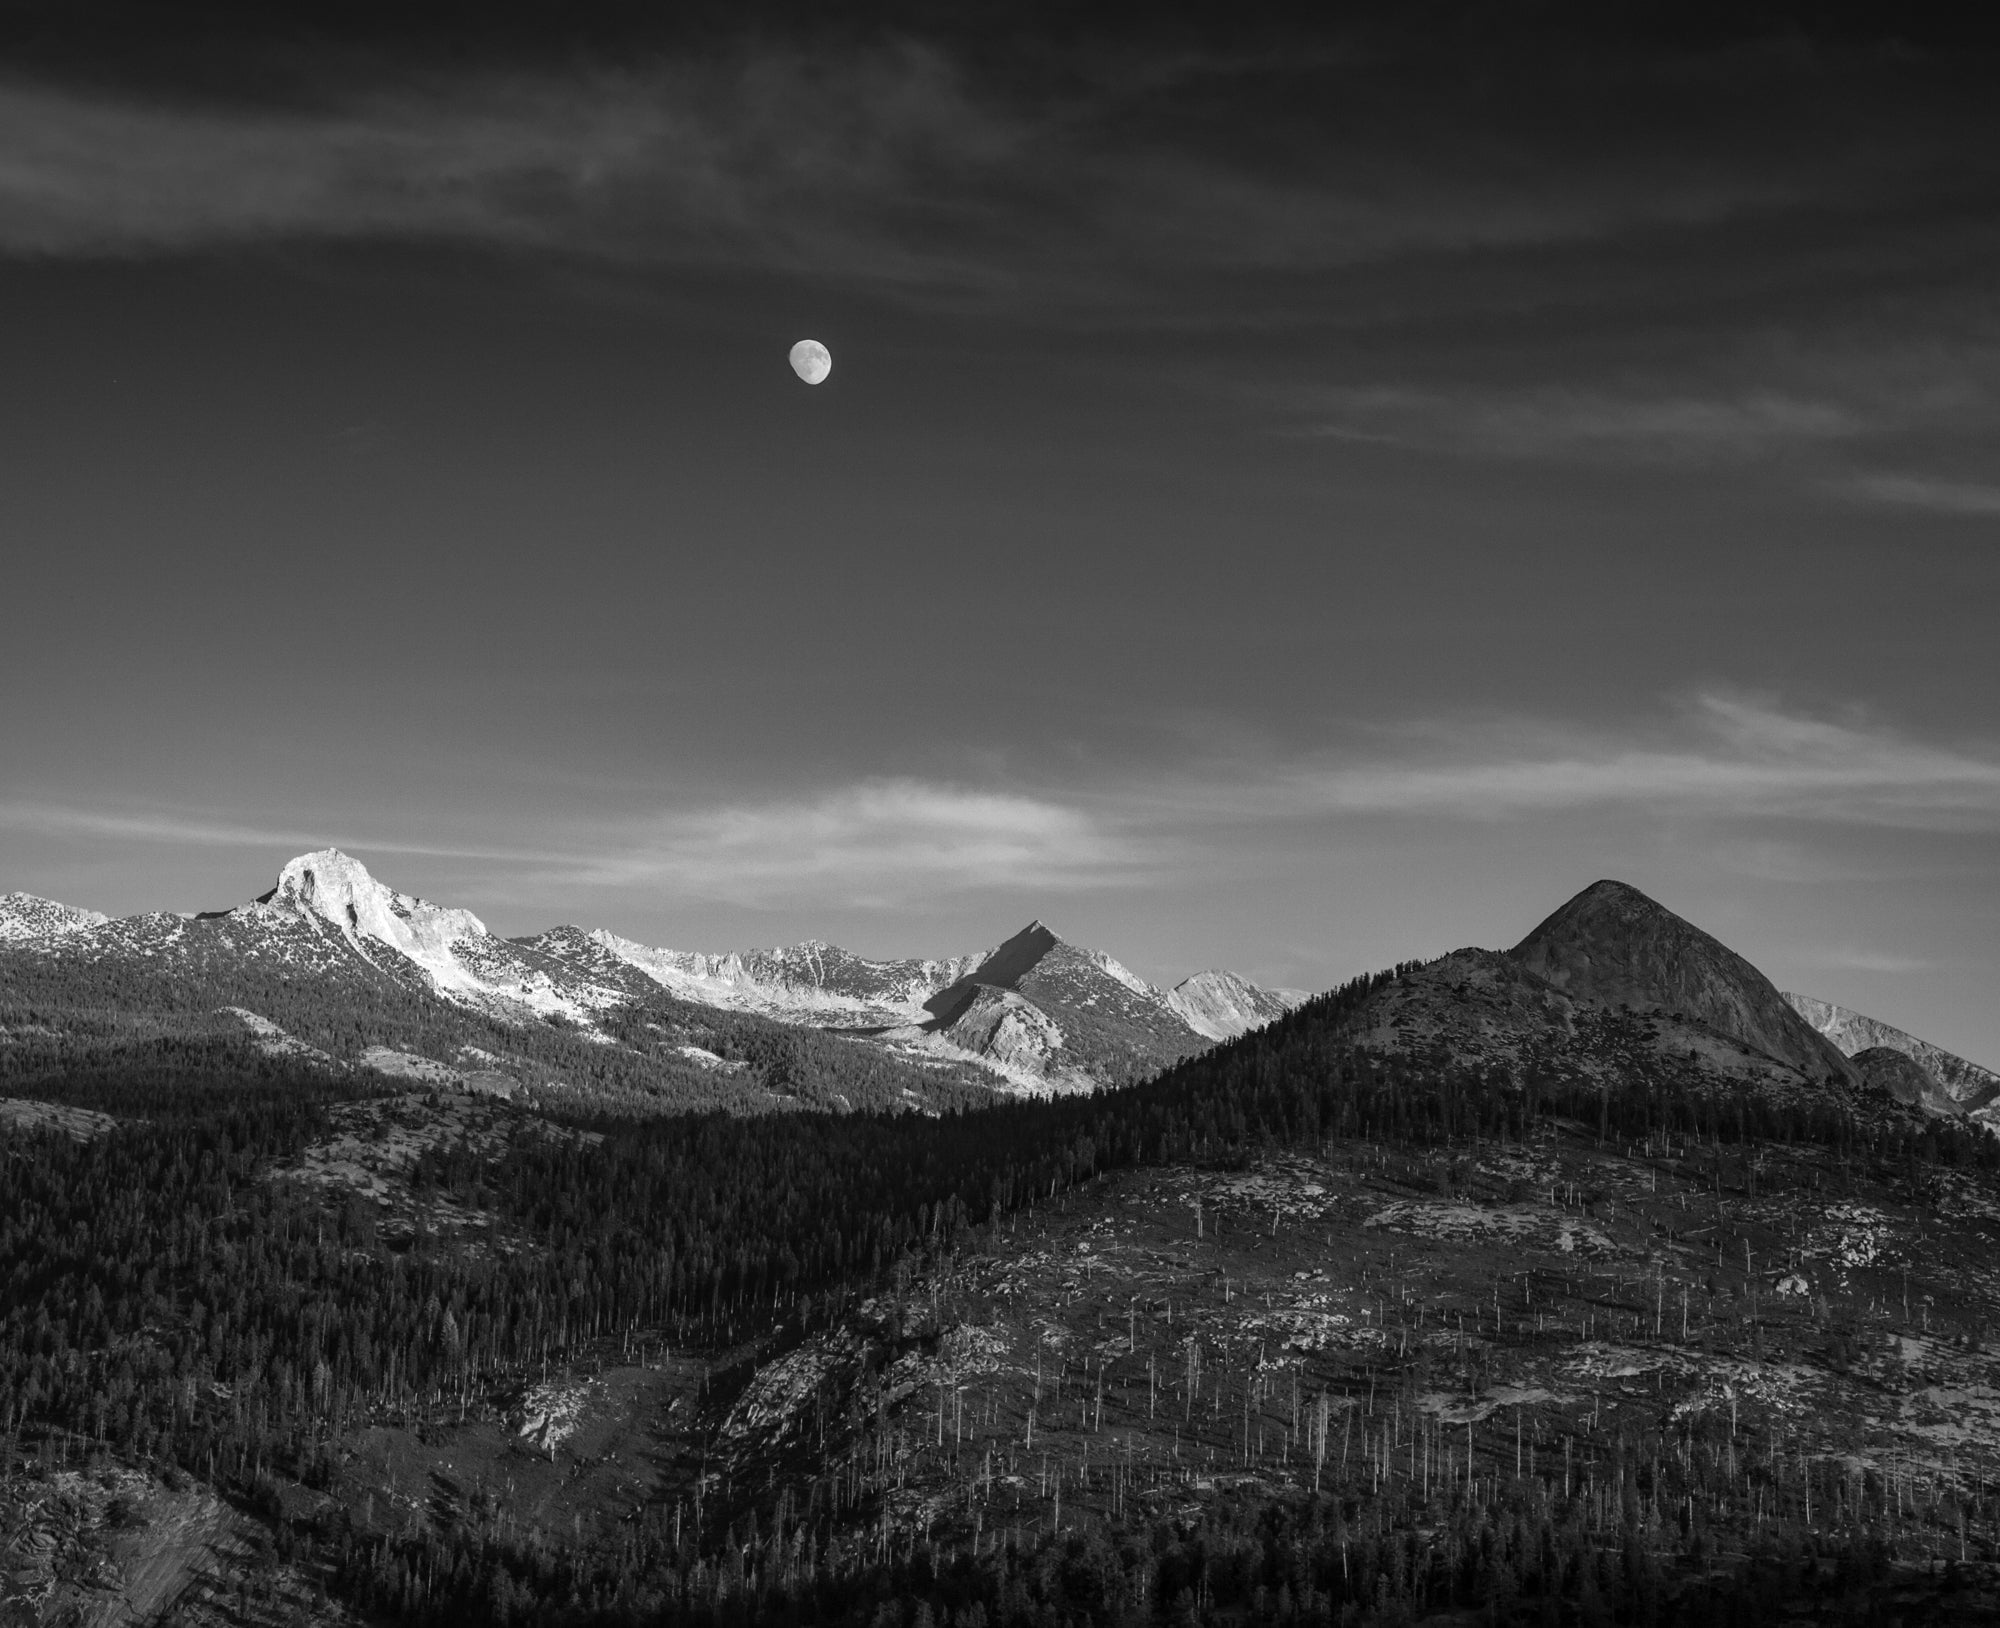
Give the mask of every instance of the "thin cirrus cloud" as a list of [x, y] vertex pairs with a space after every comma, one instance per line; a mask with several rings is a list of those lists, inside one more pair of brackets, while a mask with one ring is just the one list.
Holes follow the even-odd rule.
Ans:
[[980, 93], [941, 51], [911, 43], [820, 59], [774, 50], [732, 64], [684, 63], [591, 78], [476, 77], [370, 94], [306, 112], [141, 103], [20, 82], [0, 85], [0, 252], [42, 256], [177, 252], [274, 238], [466, 242], [656, 265], [746, 264], [972, 294], [1079, 294], [1160, 270], [1349, 265], [1403, 252], [1586, 237], [1627, 216], [1597, 199], [1566, 202], [1411, 172], [1382, 155], [1360, 155], [1331, 173], [1283, 180], [1156, 140], [1126, 142], [1104, 129], [1120, 93], [1080, 91], [1069, 105], [1028, 108]]
[[1903, 474], [1884, 473], [1857, 478], [1840, 488], [1849, 495], [1878, 504], [1924, 510], [1939, 514], [1991, 519], [2000, 518], [2000, 485], [1946, 480]]
[[1137, 827], [1160, 829], [1182, 823], [1236, 824], [1393, 816], [1494, 821], [1589, 810], [1636, 814], [1758, 818], [1927, 830], [2000, 828], [2000, 746], [1928, 744], [1877, 723], [1830, 721], [1723, 694], [1699, 695], [1647, 745], [1630, 744], [1643, 725], [1603, 734], [1548, 720], [1444, 720], [1392, 730], [1386, 749], [1168, 783], [1132, 800], [1126, 816]]
[[867, 781], [806, 797], [726, 805], [659, 816], [600, 843], [592, 853], [556, 864], [564, 879], [586, 886], [654, 887], [677, 894], [751, 905], [817, 900], [868, 906], [889, 906], [944, 894], [1010, 888], [1059, 889], [1103, 886], [1140, 880], [1148, 856], [1136, 841], [1080, 808], [1048, 798], [948, 786], [908, 778]]
[[[1192, 868], [1296, 865], [1296, 846], [1278, 833], [1382, 817], [1501, 823], [1578, 812], [1634, 819], [1781, 820], [1800, 836], [1815, 825], [1859, 825], [1908, 831], [2000, 831], [2000, 746], [1926, 743], [1878, 723], [1813, 718], [1765, 703], [1717, 694], [1698, 697], [1648, 746], [1550, 721], [1432, 722], [1391, 732], [1373, 753], [1131, 778], [1119, 784], [1033, 794], [891, 777], [758, 800], [736, 800], [566, 828], [538, 819], [537, 842], [482, 841], [353, 839], [359, 850], [474, 861], [512, 879], [514, 892], [550, 901], [572, 889], [637, 888], [752, 907], [830, 905], [894, 910], [961, 893], [1169, 886]], [[188, 813], [0, 804], [0, 826], [142, 844], [307, 849], [329, 840], [324, 831], [250, 826]]]
[[1878, 826], [1911, 830], [2000, 829], [2000, 747], [1926, 744], [1878, 723], [1817, 719], [1753, 700], [1712, 693], [1695, 699], [1657, 745], [1638, 748], [1557, 723], [1534, 721], [1505, 726], [1433, 723], [1400, 731], [1387, 750], [1351, 759], [1161, 775], [1067, 793], [1004, 793], [905, 779], [867, 781], [815, 795], [686, 811], [586, 843], [558, 867], [567, 879], [587, 885], [643, 886], [749, 904], [825, 900], [887, 908], [951, 892], [1157, 886], [1217, 863], [1295, 865], [1296, 853], [1285, 842], [1260, 843], [1255, 830], [1382, 816], [1502, 822], [1575, 811]]
[[[663, 59], [616, 73], [381, 75], [363, 90], [329, 88], [300, 108], [146, 99], [25, 80], [0, 80], [0, 253], [150, 255], [274, 238], [439, 240], [558, 251], [647, 266], [741, 264], [991, 297], [1087, 298], [1115, 306], [1133, 288], [1181, 273], [1317, 272], [1404, 257], [1593, 242], [1635, 231], [1685, 230], [1857, 195], [1896, 195], [1899, 177], [1925, 173], [1943, 139], [1802, 158], [1764, 141], [1664, 142], [1638, 120], [1583, 155], [1538, 133], [1511, 98], [1458, 110], [1436, 92], [1389, 95], [1365, 57], [1279, 65], [1174, 51], [1122, 66], [1078, 60], [1058, 91], [975, 74], [979, 55], [905, 39], [866, 47], [756, 48], [725, 59]], [[1769, 63], [1754, 85], [1737, 87], [1737, 117], [1768, 114], [1768, 96], [1823, 92], [1815, 76]], [[1247, 139], [1271, 125], [1283, 107], [1282, 141]]]
[[1550, 387], [1435, 390], [1380, 386], [1318, 392], [1310, 432], [1331, 438], [1514, 458], [1585, 458], [1604, 455], [1657, 462], [1740, 462], [1763, 458], [1786, 450], [1848, 441], [1892, 427], [1899, 415], [1893, 404], [1854, 402], [1769, 389], [1707, 394], [1675, 390], [1618, 392], [1605, 389]]
[[1929, 971], [1938, 964], [1934, 960], [1860, 948], [1838, 946], [1820, 949], [1804, 946], [1792, 950], [1794, 958], [1808, 965], [1834, 970], [1896, 976]]
[[913, 280], [973, 276], [972, 267], [882, 225], [879, 207], [921, 181], [999, 162], [1019, 135], [971, 101], [943, 59], [914, 46], [826, 64], [774, 53], [724, 72], [690, 66], [568, 80], [491, 76], [373, 91], [334, 106], [290, 111], [149, 103], [18, 81], [0, 85], [0, 251], [20, 255], [146, 255], [278, 238], [459, 241], [693, 265], [744, 260]]
[[111, 842], [201, 848], [271, 848], [305, 851], [324, 846], [354, 847], [407, 856], [520, 861], [539, 859], [542, 855], [517, 849], [402, 840], [357, 831], [345, 834], [299, 824], [255, 825], [196, 810], [180, 808], [94, 808], [71, 803], [0, 801], [0, 829], [69, 838], [90, 837]]

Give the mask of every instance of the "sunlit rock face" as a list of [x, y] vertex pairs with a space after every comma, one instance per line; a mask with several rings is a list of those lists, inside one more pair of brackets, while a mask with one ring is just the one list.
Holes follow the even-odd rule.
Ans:
[[858, 1027], [906, 1024], [924, 1018], [923, 1002], [985, 959], [980, 955], [935, 959], [870, 960], [815, 939], [783, 948], [714, 954], [648, 946], [601, 929], [585, 935], [599, 950], [645, 975], [656, 984], [685, 999], [802, 1022]]
[[1103, 952], [1068, 943], [1037, 920], [990, 951], [958, 956], [872, 959], [823, 941], [715, 954], [648, 946], [607, 931], [565, 926], [513, 939], [498, 937], [476, 914], [404, 893], [376, 879], [361, 861], [333, 847], [290, 859], [269, 891], [247, 905], [199, 913], [159, 913], [116, 920], [20, 894], [0, 900], [0, 940], [30, 955], [143, 966], [150, 972], [216, 981], [222, 1006], [268, 1022], [242, 992], [264, 975], [397, 991], [396, 999], [434, 995], [516, 1026], [542, 1019], [566, 1020], [585, 1040], [615, 1045], [619, 1010], [666, 993], [688, 1003], [835, 1031], [925, 1063], [981, 1069], [999, 1090], [1083, 1090], [1134, 1079], [1270, 1020], [1296, 1002], [1222, 971], [1198, 974], [1168, 994]]
[[375, 880], [360, 862], [334, 848], [295, 857], [282, 868], [275, 888], [247, 910], [285, 910], [316, 915], [345, 934], [370, 938], [398, 951], [428, 971], [441, 987], [472, 988], [480, 981], [457, 960], [453, 950], [463, 941], [489, 937], [484, 923], [469, 911], [441, 906], [393, 890]]
[[1294, 993], [1264, 989], [1227, 970], [1207, 970], [1188, 977], [1168, 994], [1168, 1004], [1192, 1030], [1216, 1042], [1231, 1039], [1269, 1022], [1290, 1009], [1300, 998]]
[[1982, 1105], [2000, 1094], [2000, 1075], [1893, 1026], [1841, 1006], [1805, 995], [1787, 992], [1784, 998], [1817, 1032], [1853, 1060], [1872, 1048], [1884, 1048], [1907, 1055], [1959, 1105]]

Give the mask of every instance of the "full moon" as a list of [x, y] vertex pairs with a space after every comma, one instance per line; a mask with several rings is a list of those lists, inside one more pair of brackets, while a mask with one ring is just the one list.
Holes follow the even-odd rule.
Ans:
[[792, 368], [804, 382], [815, 385], [826, 379], [830, 373], [832, 364], [830, 354], [826, 347], [816, 340], [806, 339], [798, 342], [790, 349], [789, 358]]

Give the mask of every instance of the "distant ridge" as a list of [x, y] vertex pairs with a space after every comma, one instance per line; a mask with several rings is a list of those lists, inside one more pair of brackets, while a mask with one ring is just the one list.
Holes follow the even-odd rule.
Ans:
[[1234, 973], [1222, 970], [1207, 970], [1188, 977], [1168, 994], [1168, 1002], [1180, 1017], [1199, 1034], [1216, 1041], [1229, 1040], [1276, 1019], [1306, 998], [1297, 992], [1263, 989]]
[[[359, 859], [329, 847], [290, 859], [268, 891], [232, 909], [111, 919], [22, 893], [0, 897], [0, 946], [102, 981], [122, 967], [189, 986], [200, 980], [266, 1045], [277, 1044], [258, 1024], [284, 1029], [245, 989], [269, 976], [303, 987], [335, 985], [402, 1010], [433, 996], [519, 1032], [524, 1055], [537, 1025], [556, 1024], [587, 1044], [630, 1052], [635, 1042], [623, 1014], [663, 994], [696, 1008], [736, 1013], [875, 1046], [930, 1075], [968, 1077], [1000, 1091], [1088, 1090], [1137, 1077], [1278, 1014], [1292, 1003], [1228, 973], [1200, 973], [1169, 996], [1104, 953], [1067, 943], [1038, 920], [987, 952], [947, 957], [871, 960], [817, 939], [775, 949], [712, 954], [647, 946], [606, 931], [564, 926], [521, 938], [501, 938], [473, 912], [406, 894], [376, 879]], [[710, 1056], [697, 1037], [673, 1052], [677, 1057]]]
[[31, 940], [83, 930], [104, 924], [109, 918], [99, 912], [63, 904], [25, 892], [13, 892], [0, 896], [0, 942]]
[[1887, 1049], [1908, 1056], [1952, 1101], [1964, 1106], [1982, 1106], [2000, 1095], [2000, 1075], [1888, 1024], [1836, 1004], [1789, 991], [1783, 997], [1817, 1033], [1854, 1060], [1872, 1049]]
[[1214, 1037], [1192, 1027], [1168, 996], [1106, 954], [1072, 945], [1037, 919], [992, 950], [977, 966], [924, 1002], [929, 1018], [922, 1030], [976, 1056], [989, 1057], [1010, 1070], [1043, 1075], [1053, 1084], [1082, 1088], [1133, 1078], [1203, 1048]]

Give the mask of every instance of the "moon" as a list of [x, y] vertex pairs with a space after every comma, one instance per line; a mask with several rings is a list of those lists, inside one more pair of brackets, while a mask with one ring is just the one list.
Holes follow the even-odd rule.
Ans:
[[831, 372], [832, 362], [829, 350], [817, 340], [805, 339], [794, 344], [789, 353], [790, 365], [801, 380], [810, 385], [817, 385], [826, 379]]

